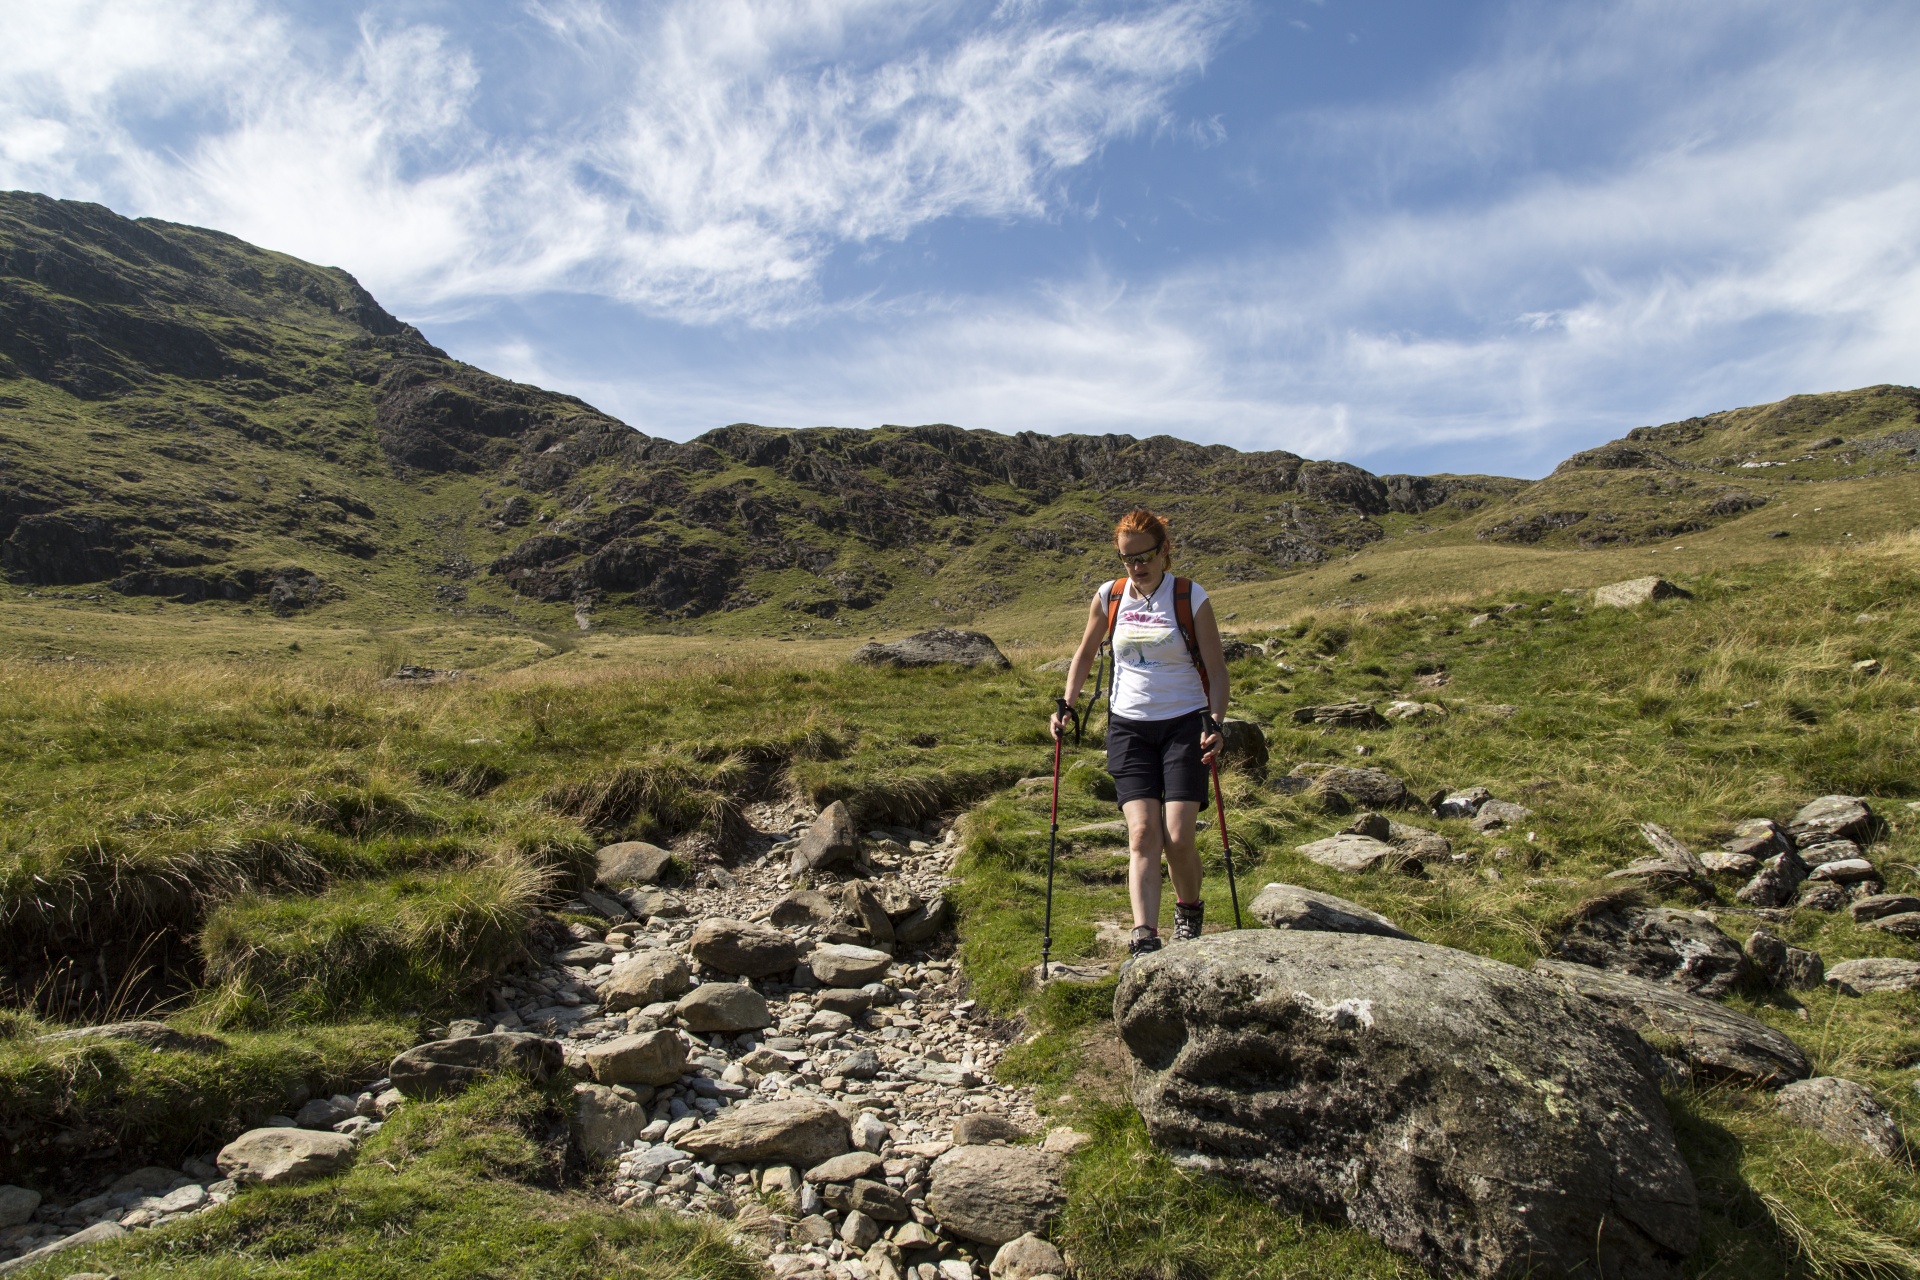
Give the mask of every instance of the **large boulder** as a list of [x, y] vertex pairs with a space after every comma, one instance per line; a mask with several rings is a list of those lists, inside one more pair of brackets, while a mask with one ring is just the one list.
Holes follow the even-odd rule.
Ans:
[[1813, 1067], [1803, 1051], [1789, 1037], [1749, 1016], [1665, 984], [1572, 963], [1544, 959], [1534, 962], [1533, 970], [1598, 1003], [1629, 1026], [1648, 1037], [1652, 1047], [1677, 1054], [1691, 1073], [1707, 1078], [1776, 1087], [1809, 1076]]
[[981, 632], [943, 628], [918, 633], [893, 643], [871, 642], [859, 647], [852, 655], [852, 661], [867, 665], [902, 667], [920, 667], [947, 664], [967, 667], [984, 666], [1001, 669], [1010, 668], [1010, 662], [987, 635]]
[[1788, 1085], [1776, 1096], [1780, 1112], [1795, 1123], [1811, 1129], [1833, 1144], [1861, 1148], [1889, 1160], [1904, 1160], [1908, 1147], [1894, 1117], [1880, 1104], [1869, 1089], [1857, 1082], [1835, 1077], [1817, 1077]]
[[702, 1033], [720, 1032], [733, 1033], [761, 1029], [773, 1024], [774, 1019], [764, 997], [750, 986], [732, 983], [709, 982], [693, 989], [678, 1001], [676, 1014], [682, 1026], [691, 1031]]
[[635, 885], [650, 885], [677, 878], [680, 869], [674, 854], [668, 850], [643, 841], [625, 841], [605, 846], [597, 852], [596, 886], [616, 890]]
[[1629, 608], [1668, 598], [1691, 598], [1692, 593], [1660, 577], [1650, 576], [1605, 585], [1594, 589], [1594, 605]]
[[809, 966], [814, 978], [827, 987], [852, 988], [883, 980], [893, 959], [884, 951], [848, 944], [828, 944], [816, 948], [809, 957]]
[[1869, 807], [1859, 797], [1831, 795], [1815, 799], [1798, 810], [1787, 825], [1787, 831], [1797, 847], [1807, 847], [1838, 839], [1847, 839], [1862, 843], [1871, 835], [1873, 816]]
[[649, 948], [615, 964], [612, 973], [599, 988], [598, 992], [604, 1007], [611, 1012], [620, 1012], [678, 998], [689, 989], [691, 981], [689, 966], [678, 953], [662, 948]]
[[1826, 970], [1827, 983], [1843, 993], [1856, 995], [1879, 992], [1920, 992], [1920, 961], [1886, 957], [1868, 957], [1841, 962]]
[[1138, 959], [1121, 978], [1114, 1006], [1120, 1034], [1134, 1061], [1133, 1098], [1154, 1140], [1282, 1205], [1343, 1219], [1436, 1271], [1485, 1277], [1568, 1273], [1590, 1268], [1610, 1277], [1672, 1277], [1696, 1244], [1699, 1208], [1657, 1085], [1655, 1059], [1642, 1040], [1582, 997], [1537, 976], [1484, 957], [1397, 938], [1304, 931], [1240, 931], [1216, 934]]
[[781, 930], [757, 923], [719, 918], [709, 918], [696, 927], [689, 944], [690, 954], [706, 968], [720, 973], [755, 978], [764, 978], [791, 971], [800, 959], [800, 948], [796, 941]]
[[623, 1037], [586, 1049], [583, 1056], [588, 1070], [596, 1082], [605, 1085], [637, 1085], [662, 1086], [677, 1083], [686, 1066], [687, 1054], [685, 1043], [679, 1035], [667, 1030], [658, 1030]]
[[727, 1109], [708, 1125], [678, 1138], [679, 1147], [696, 1157], [715, 1163], [783, 1163], [808, 1168], [847, 1151], [852, 1147], [848, 1123], [833, 1106], [820, 1098], [797, 1098], [792, 1100], [743, 1105]]
[[791, 854], [789, 869], [795, 875], [827, 869], [854, 861], [860, 853], [859, 835], [847, 806], [841, 801], [835, 801], [823, 810], [803, 835]]
[[577, 1145], [587, 1155], [609, 1160], [618, 1155], [623, 1148], [637, 1141], [651, 1120], [650, 1110], [605, 1085], [581, 1083], [574, 1086], [575, 1102], [573, 1129]]
[[350, 1137], [337, 1133], [278, 1127], [249, 1130], [220, 1150], [215, 1160], [221, 1174], [242, 1185], [279, 1185], [296, 1183], [338, 1171], [349, 1162], [355, 1144]]
[[971, 1145], [954, 1147], [933, 1162], [926, 1207], [949, 1232], [975, 1242], [997, 1247], [1026, 1234], [1043, 1232], [1066, 1201], [1062, 1178], [1066, 1162], [1060, 1155], [1032, 1147]]
[[1256, 778], [1266, 777], [1269, 758], [1269, 748], [1264, 731], [1257, 723], [1228, 717], [1221, 722], [1223, 742], [1222, 763], [1237, 766]]
[[1345, 899], [1288, 884], [1270, 883], [1251, 902], [1248, 913], [1273, 928], [1280, 929], [1366, 934], [1411, 939], [1411, 935], [1402, 930], [1386, 917]]
[[1747, 973], [1750, 965], [1741, 947], [1700, 913], [1662, 907], [1650, 908], [1615, 907], [1596, 911], [1573, 922], [1554, 950], [1559, 959], [1656, 981], [1711, 999], [1724, 998]]
[[526, 1033], [499, 1032], [420, 1044], [401, 1053], [391, 1062], [388, 1073], [392, 1086], [408, 1098], [431, 1099], [457, 1093], [487, 1075], [512, 1071], [542, 1082], [563, 1068], [563, 1053], [557, 1041]]

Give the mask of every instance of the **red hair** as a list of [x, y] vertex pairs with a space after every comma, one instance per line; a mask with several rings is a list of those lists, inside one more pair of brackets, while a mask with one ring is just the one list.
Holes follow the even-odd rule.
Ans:
[[1114, 531], [1116, 543], [1120, 537], [1130, 534], [1145, 534], [1155, 537], [1166, 554], [1169, 567], [1172, 562], [1174, 547], [1166, 520], [1149, 510], [1142, 508], [1130, 511], [1123, 516], [1117, 524]]

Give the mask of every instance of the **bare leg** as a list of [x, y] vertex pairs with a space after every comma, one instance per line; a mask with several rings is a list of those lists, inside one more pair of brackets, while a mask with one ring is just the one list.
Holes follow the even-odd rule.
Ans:
[[1196, 847], [1196, 834], [1199, 806], [1195, 801], [1168, 801], [1164, 806], [1164, 821], [1166, 832], [1165, 855], [1178, 900], [1187, 903], [1199, 903], [1202, 893], [1202, 870]]
[[[1128, 826], [1130, 851], [1129, 886], [1135, 926], [1158, 926], [1161, 898], [1160, 861], [1165, 839], [1161, 802], [1150, 797], [1127, 801], [1122, 807]], [[1193, 841], [1189, 832], [1189, 853]]]

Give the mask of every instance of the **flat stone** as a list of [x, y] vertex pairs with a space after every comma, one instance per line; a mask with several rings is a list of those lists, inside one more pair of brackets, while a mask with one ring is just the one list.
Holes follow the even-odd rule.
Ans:
[[1710, 851], [1700, 855], [1701, 862], [1710, 872], [1735, 875], [1744, 879], [1757, 873], [1761, 864], [1759, 859], [1749, 854], [1720, 851]]
[[933, 1163], [926, 1205], [945, 1229], [960, 1237], [987, 1245], [1002, 1245], [1025, 1234], [1043, 1232], [1065, 1204], [1062, 1157], [1032, 1147], [956, 1146]]
[[28, 1267], [65, 1251], [104, 1243], [121, 1238], [129, 1234], [127, 1229], [113, 1222], [101, 1222], [0, 1264], [0, 1273]]
[[879, 1155], [864, 1151], [854, 1151], [832, 1157], [808, 1170], [805, 1175], [805, 1181], [818, 1185], [837, 1182], [850, 1182], [860, 1178], [869, 1178], [883, 1168], [884, 1161]]
[[1360, 933], [1405, 938], [1412, 938], [1388, 918], [1349, 900], [1288, 884], [1268, 883], [1248, 906], [1249, 914], [1273, 928], [1346, 933]]
[[1377, 810], [1407, 809], [1417, 807], [1418, 802], [1400, 778], [1384, 770], [1309, 763], [1297, 766], [1290, 772], [1289, 777], [1310, 779], [1307, 789], [1323, 800], [1336, 797], [1347, 805]]
[[1067, 1126], [1056, 1126], [1048, 1131], [1041, 1145], [1043, 1150], [1063, 1155], [1070, 1155], [1093, 1143], [1094, 1138], [1090, 1135]]
[[1775, 1087], [1809, 1076], [1813, 1067], [1804, 1052], [1787, 1036], [1753, 1018], [1719, 1004], [1652, 981], [1572, 963], [1544, 959], [1534, 962], [1533, 970], [1594, 1001], [1650, 1040], [1656, 1050], [1675, 1050], [1690, 1071], [1704, 1078]]
[[949, 912], [949, 905], [944, 895], [937, 892], [911, 914], [894, 924], [896, 942], [910, 946], [917, 946], [929, 941], [936, 936], [947, 923]]
[[348, 1136], [329, 1132], [277, 1127], [253, 1129], [226, 1145], [215, 1160], [222, 1175], [241, 1185], [282, 1185], [300, 1182], [336, 1172], [348, 1164], [355, 1144]]
[[1484, 786], [1477, 785], [1445, 794], [1433, 807], [1436, 817], [1457, 819], [1474, 817], [1482, 806], [1493, 799], [1491, 791]]
[[1371, 837], [1351, 835], [1336, 835], [1296, 847], [1298, 852], [1316, 863], [1347, 873], [1363, 874], [1394, 865], [1401, 857], [1393, 846]]
[[649, 885], [678, 878], [682, 869], [675, 855], [667, 849], [642, 841], [625, 841], [603, 847], [596, 854], [596, 885], [605, 889], [618, 889], [634, 885]]
[[1777, 1104], [1784, 1115], [1837, 1146], [1861, 1148], [1886, 1160], [1904, 1161], [1908, 1149], [1894, 1117], [1877, 1100], [1870, 1089], [1854, 1081], [1833, 1077], [1817, 1077], [1786, 1086], [1777, 1096]]
[[1692, 593], [1659, 576], [1649, 576], [1609, 584], [1594, 589], [1594, 602], [1596, 606], [1629, 608], [1664, 599], [1691, 598]]
[[998, 1141], [1010, 1143], [1021, 1141], [1028, 1135], [1023, 1129], [1005, 1116], [981, 1112], [966, 1114], [956, 1120], [952, 1129], [952, 1142], [957, 1145], [980, 1145]]
[[676, 952], [662, 948], [646, 948], [615, 964], [612, 973], [597, 990], [604, 1008], [610, 1012], [622, 1012], [676, 999], [689, 989], [691, 981], [690, 969], [685, 960]]
[[1748, 819], [1736, 825], [1734, 832], [1725, 845], [1725, 852], [1753, 857], [1758, 863], [1792, 849], [1792, 842], [1783, 829], [1770, 819]]
[[1878, 917], [1868, 922], [1866, 926], [1912, 941], [1920, 941], [1920, 911], [1916, 911]]
[[1848, 909], [1854, 922], [1864, 923], [1889, 916], [1915, 912], [1920, 912], [1920, 896], [1896, 893], [1882, 893], [1861, 898], [1853, 902]]
[[1132, 1097], [1155, 1143], [1281, 1207], [1326, 1215], [1365, 1231], [1434, 1272], [1487, 1278], [1580, 1272], [1661, 1279], [1678, 1276], [1698, 1238], [1698, 1200], [1658, 1086], [1655, 1058], [1642, 1039], [1590, 1000], [1545, 978], [1475, 954], [1385, 936], [1246, 929], [1214, 934], [1139, 958], [1122, 975], [1113, 1008], [1122, 1041], [1133, 1060]]
[[859, 835], [845, 802], [835, 801], [823, 810], [803, 835], [791, 853], [789, 868], [791, 874], [798, 875], [846, 864], [857, 858], [860, 851]]
[[1794, 903], [1797, 908], [1827, 912], [1836, 912], [1846, 907], [1850, 901], [1846, 889], [1836, 880], [1809, 880], [1802, 884]]
[[387, 1072], [394, 1088], [410, 1099], [433, 1099], [456, 1093], [488, 1075], [512, 1071], [542, 1082], [564, 1068], [562, 1048], [556, 1041], [531, 1034], [498, 1032], [487, 1035], [431, 1042], [404, 1051], [393, 1060]]
[[1359, 701], [1346, 702], [1296, 708], [1291, 714], [1292, 722], [1299, 724], [1312, 723], [1344, 728], [1385, 729], [1390, 724], [1371, 703]]
[[1872, 811], [1860, 797], [1830, 795], [1815, 799], [1801, 808], [1787, 824], [1787, 832], [1797, 846], [1807, 846], [1835, 838], [1862, 840], [1870, 835], [1873, 822]]
[[689, 1030], [702, 1033], [718, 1032], [735, 1033], [772, 1026], [775, 1020], [764, 997], [752, 988], [742, 984], [710, 982], [693, 989], [679, 1000], [675, 1010], [681, 1024]]
[[617, 953], [610, 947], [601, 943], [581, 943], [555, 954], [555, 964], [588, 968], [611, 961]]
[[1865, 859], [1853, 858], [1827, 862], [1811, 868], [1807, 876], [1810, 881], [1828, 881], [1840, 884], [1879, 878], [1875, 867]]
[[858, 988], [883, 979], [892, 963], [892, 957], [884, 951], [847, 944], [826, 944], [815, 949], [808, 958], [809, 967], [815, 978], [826, 987]]
[[605, 1085], [636, 1085], [663, 1086], [677, 1083], [687, 1064], [685, 1041], [671, 1031], [657, 1030], [640, 1034], [625, 1036], [588, 1048], [583, 1055], [588, 1069], [598, 1083]]
[[689, 945], [690, 952], [704, 967], [720, 973], [755, 978], [765, 978], [791, 971], [800, 960], [800, 949], [795, 940], [783, 931], [764, 925], [736, 920], [709, 918], [696, 927]]
[[817, 890], [805, 889], [791, 893], [774, 904], [769, 917], [769, 924], [781, 929], [794, 929], [804, 927], [825, 928], [837, 919], [839, 908], [826, 894]]
[[1797, 850], [1799, 858], [1810, 868], [1833, 862], [1857, 859], [1863, 855], [1859, 845], [1850, 840], [1840, 839], [1830, 839], [1811, 844]]
[[851, 1148], [848, 1123], [830, 1104], [817, 1098], [797, 1098], [785, 1101], [737, 1105], [723, 1112], [706, 1126], [682, 1137], [679, 1145], [697, 1157], [715, 1163], [788, 1163], [809, 1168]]
[[1883, 957], [1848, 960], [1834, 965], [1827, 970], [1827, 982], [1844, 993], [1861, 994], [1880, 992], [1920, 992], [1920, 961]]

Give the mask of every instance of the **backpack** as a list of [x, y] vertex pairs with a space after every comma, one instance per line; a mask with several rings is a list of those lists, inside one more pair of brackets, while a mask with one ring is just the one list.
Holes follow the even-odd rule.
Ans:
[[[1195, 634], [1191, 580], [1183, 577], [1174, 577], [1174, 609], [1176, 624], [1199, 675], [1203, 693], [1210, 701], [1210, 683], [1206, 667], [1200, 655]], [[1102, 649], [1103, 668], [1094, 688], [1090, 701], [1097, 701], [1113, 662], [1112, 643], [1123, 596], [1129, 580], [1123, 577], [1114, 581], [1109, 588], [1108, 625]], [[1112, 688], [1109, 681], [1107, 689], [1110, 716]]]

